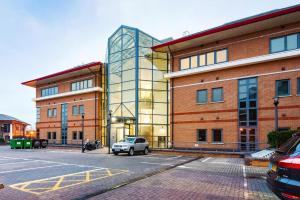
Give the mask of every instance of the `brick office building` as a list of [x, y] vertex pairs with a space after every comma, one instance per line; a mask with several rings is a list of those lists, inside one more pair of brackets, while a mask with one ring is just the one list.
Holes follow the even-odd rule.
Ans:
[[37, 137], [44, 139], [48, 139], [50, 143], [63, 144], [80, 144], [83, 136], [82, 131], [82, 122], [81, 124], [82, 113], [84, 113], [84, 139], [91, 139], [89, 140], [101, 139], [102, 135], [102, 106], [103, 76], [103, 64], [99, 62], [93, 62], [91, 63], [79, 66], [63, 71], [36, 79], [22, 83], [24, 85], [36, 88], [36, 98], [33, 100], [36, 102], [37, 116], [37, 121], [36, 125], [37, 133]]
[[25, 137], [26, 135], [26, 128], [29, 124], [11, 116], [6, 115], [4, 114], [0, 114], [0, 138], [4, 138], [4, 140], [7, 140], [18, 137]]
[[171, 72], [165, 75], [171, 82], [171, 134], [174, 147], [181, 148], [220, 149], [230, 149], [246, 151], [261, 149], [267, 146], [267, 133], [274, 130], [274, 109], [273, 100], [274, 96], [279, 96], [279, 129], [297, 129], [300, 125], [300, 9], [300, 5], [296, 6], [261, 14], [229, 23], [152, 47], [154, 51], [170, 53], [171, 57]]

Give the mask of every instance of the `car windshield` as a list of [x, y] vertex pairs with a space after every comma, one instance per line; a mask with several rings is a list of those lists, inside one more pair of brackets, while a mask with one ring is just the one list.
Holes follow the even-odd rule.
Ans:
[[298, 139], [299, 141], [299, 136], [295, 136], [291, 138], [285, 143], [280, 146], [278, 150], [277, 148], [277, 152], [281, 153], [285, 153], [289, 151], [293, 145], [297, 142]]
[[128, 138], [121, 140], [118, 142], [123, 142], [134, 143], [135, 138], [131, 137], [128, 137]]

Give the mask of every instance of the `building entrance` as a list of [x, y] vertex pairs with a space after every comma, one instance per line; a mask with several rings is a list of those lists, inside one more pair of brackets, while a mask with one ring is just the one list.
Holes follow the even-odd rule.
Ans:
[[240, 150], [243, 151], [255, 151], [257, 149], [256, 138], [256, 129], [254, 128], [240, 128]]

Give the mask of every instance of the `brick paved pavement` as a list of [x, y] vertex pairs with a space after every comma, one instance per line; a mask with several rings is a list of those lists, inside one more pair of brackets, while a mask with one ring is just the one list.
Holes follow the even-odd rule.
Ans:
[[[92, 198], [90, 200], [104, 199], [108, 200], [123, 199], [121, 200], [144, 199], [179, 199], [177, 200], [188, 199], [192, 200], [197, 199], [206, 199], [211, 200], [228, 199], [275, 200], [279, 199], [267, 188], [264, 175], [266, 172], [266, 168], [252, 167], [243, 166], [243, 159], [225, 158], [204, 158], [170, 170], [165, 172], [136, 182], [114, 190], [105, 193]], [[245, 173], [246, 178], [243, 177]]]

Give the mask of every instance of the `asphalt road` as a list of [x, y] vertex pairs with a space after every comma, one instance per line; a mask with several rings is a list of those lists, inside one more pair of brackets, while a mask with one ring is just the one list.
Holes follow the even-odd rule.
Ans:
[[101, 194], [107, 191], [121, 186], [134, 180], [142, 179], [148, 176], [195, 159], [191, 157], [155, 155], [154, 154], [144, 155], [138, 155], [131, 157], [124, 155], [117, 156], [105, 154], [83, 154], [78, 150], [71, 151], [65, 150], [38, 149], [32, 150], [13, 150], [6, 146], [0, 146], [0, 183], [5, 184], [5, 189], [0, 190], [0, 199], [50, 199], [83, 199]]

